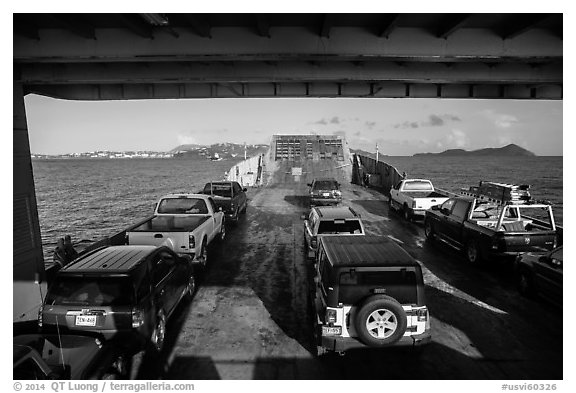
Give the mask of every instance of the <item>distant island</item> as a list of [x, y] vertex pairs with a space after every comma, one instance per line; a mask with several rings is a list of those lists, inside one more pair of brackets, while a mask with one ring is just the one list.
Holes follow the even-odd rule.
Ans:
[[418, 153], [413, 155], [414, 157], [425, 156], [447, 156], [451, 157], [456, 156], [491, 156], [493, 157], [498, 156], [519, 157], [536, 156], [536, 154], [514, 144], [510, 144], [500, 148], [487, 148], [469, 151], [461, 149], [450, 149], [440, 153]]
[[209, 145], [197, 145], [193, 144], [181, 145], [167, 152], [151, 151], [113, 151], [103, 150], [88, 152], [79, 152], [53, 155], [45, 154], [31, 154], [31, 159], [141, 159], [176, 158], [199, 159], [233, 160], [238, 161], [244, 158], [244, 153], [248, 157], [250, 157], [267, 152], [268, 145], [260, 144], [256, 145], [252, 144], [247, 145], [230, 143], [220, 143]]

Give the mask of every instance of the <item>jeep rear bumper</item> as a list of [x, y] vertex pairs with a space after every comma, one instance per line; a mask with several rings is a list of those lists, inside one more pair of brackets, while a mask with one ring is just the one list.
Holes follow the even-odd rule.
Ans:
[[[352, 337], [329, 337], [323, 336], [321, 339], [321, 346], [331, 351], [338, 352], [344, 352], [350, 349], [361, 348], [375, 348], [364, 344], [357, 339]], [[404, 336], [397, 342], [378, 348], [401, 347], [415, 347], [428, 344], [431, 340], [431, 335], [430, 331], [428, 331], [418, 335]]]

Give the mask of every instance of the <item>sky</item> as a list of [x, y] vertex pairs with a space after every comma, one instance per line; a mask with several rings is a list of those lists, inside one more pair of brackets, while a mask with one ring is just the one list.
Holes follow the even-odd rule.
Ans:
[[472, 150], [489, 147], [500, 147], [513, 143], [539, 155], [563, 155], [562, 101], [510, 100], [400, 99], [283, 98], [267, 99], [204, 99], [105, 101], [68, 101], [28, 94], [25, 99], [31, 150], [32, 154], [58, 154], [104, 150], [118, 151], [137, 150], [168, 151], [182, 144], [196, 144], [207, 145], [224, 142], [256, 144], [268, 144], [273, 134], [333, 134], [345, 136], [350, 148], [374, 151], [377, 143], [381, 154], [400, 156], [429, 152], [439, 152], [454, 148]]

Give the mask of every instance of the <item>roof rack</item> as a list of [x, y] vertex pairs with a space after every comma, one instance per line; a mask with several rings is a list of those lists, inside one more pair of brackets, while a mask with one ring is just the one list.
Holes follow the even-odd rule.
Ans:
[[528, 204], [533, 203], [529, 191], [530, 185], [517, 185], [484, 181], [480, 181], [478, 186], [472, 186], [467, 189], [462, 189], [459, 194], [472, 197], [480, 200], [500, 204]]

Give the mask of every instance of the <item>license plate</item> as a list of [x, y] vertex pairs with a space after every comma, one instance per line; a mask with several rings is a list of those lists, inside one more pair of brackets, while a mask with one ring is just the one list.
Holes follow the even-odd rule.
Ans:
[[329, 197], [330, 195], [330, 193], [323, 193], [323, 195], [322, 193], [323, 197]]
[[96, 320], [97, 316], [95, 315], [78, 315], [77, 317], [76, 315], [75, 325], [78, 326], [92, 326], [90, 327], [96, 326]]
[[328, 326], [322, 326], [322, 335], [326, 336], [333, 335], [341, 335], [342, 333], [342, 327], [340, 326], [336, 326], [332, 327]]

